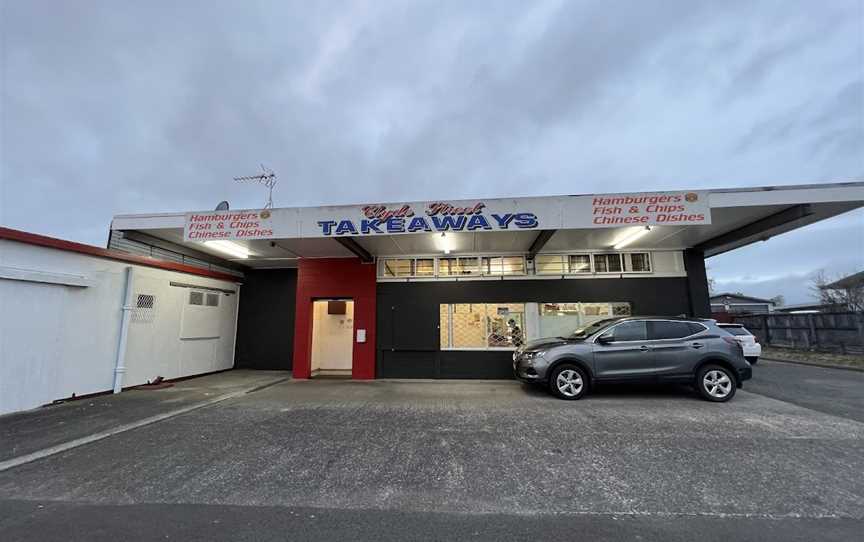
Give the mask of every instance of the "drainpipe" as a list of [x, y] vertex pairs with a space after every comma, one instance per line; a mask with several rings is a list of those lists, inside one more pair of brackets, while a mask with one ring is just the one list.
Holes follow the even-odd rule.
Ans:
[[113, 388], [113, 393], [120, 393], [122, 389], [123, 374], [125, 373], [125, 358], [128, 335], [128, 329], [131, 316], [131, 312], [135, 307], [132, 306], [132, 300], [134, 288], [134, 280], [135, 268], [129, 265], [126, 269], [126, 282], [124, 298], [122, 309], [120, 336], [115, 365], [114, 371]]

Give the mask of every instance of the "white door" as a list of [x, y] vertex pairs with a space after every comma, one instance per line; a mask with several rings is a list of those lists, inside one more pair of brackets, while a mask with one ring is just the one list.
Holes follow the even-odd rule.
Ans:
[[353, 335], [354, 323], [354, 304], [352, 300], [316, 300], [313, 307], [313, 330], [311, 368], [313, 374], [351, 374], [352, 364]]

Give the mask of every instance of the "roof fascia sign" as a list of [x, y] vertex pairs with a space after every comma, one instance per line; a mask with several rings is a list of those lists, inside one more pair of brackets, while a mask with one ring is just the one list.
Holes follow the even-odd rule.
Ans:
[[706, 225], [712, 223], [707, 191], [666, 192], [563, 197], [421, 202], [308, 208], [294, 208], [200, 212], [186, 213], [184, 223], [184, 240], [198, 242], [221, 240], [309, 238], [413, 234], [427, 232], [457, 232], [603, 228], [629, 226], [672, 225]]

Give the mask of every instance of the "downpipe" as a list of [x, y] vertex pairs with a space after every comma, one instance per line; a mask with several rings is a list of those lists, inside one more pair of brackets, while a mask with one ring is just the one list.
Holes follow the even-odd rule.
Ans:
[[128, 336], [128, 330], [132, 311], [135, 307], [132, 306], [132, 301], [134, 289], [135, 268], [129, 265], [126, 269], [126, 281], [124, 298], [122, 308], [121, 325], [119, 343], [115, 362], [113, 382], [113, 393], [116, 394], [122, 391], [123, 376], [126, 370], [125, 363], [126, 351]]

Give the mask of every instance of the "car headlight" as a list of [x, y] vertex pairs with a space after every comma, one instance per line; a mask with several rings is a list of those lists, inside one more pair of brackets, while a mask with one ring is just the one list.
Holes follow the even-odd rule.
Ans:
[[531, 351], [523, 352], [522, 356], [522, 359], [528, 361], [533, 360], [541, 356], [546, 352], [541, 350], [539, 351]]

